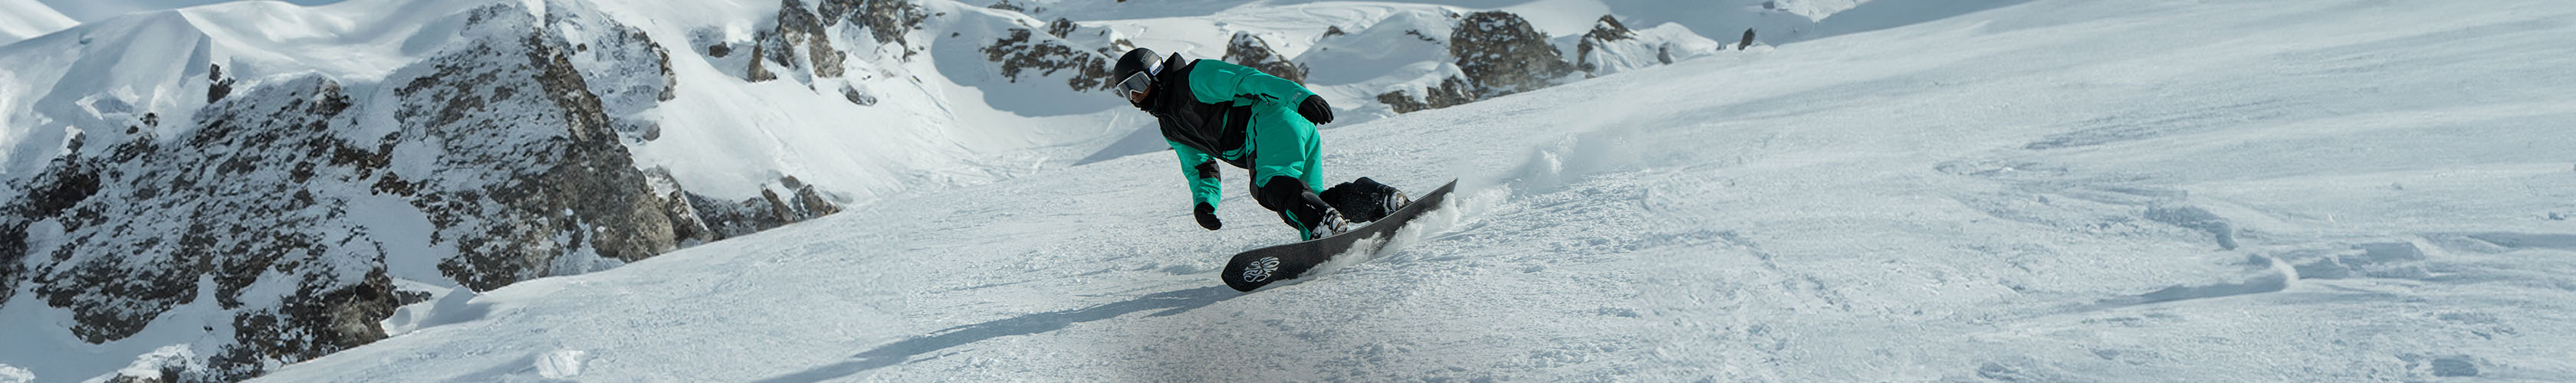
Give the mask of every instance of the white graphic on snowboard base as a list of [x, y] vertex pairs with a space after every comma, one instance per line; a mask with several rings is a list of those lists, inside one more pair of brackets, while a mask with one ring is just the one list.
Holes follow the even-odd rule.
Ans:
[[1257, 282], [1265, 280], [1271, 276], [1278, 268], [1280, 261], [1277, 257], [1264, 257], [1248, 265], [1242, 272], [1243, 280], [1247, 282]]

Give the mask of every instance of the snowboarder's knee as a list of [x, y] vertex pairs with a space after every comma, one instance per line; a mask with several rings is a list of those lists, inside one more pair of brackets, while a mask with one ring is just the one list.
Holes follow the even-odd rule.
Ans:
[[1303, 181], [1293, 177], [1281, 175], [1271, 177], [1260, 185], [1255, 185], [1253, 192], [1255, 198], [1266, 210], [1279, 211], [1297, 204], [1303, 203], [1301, 194], [1310, 192]]

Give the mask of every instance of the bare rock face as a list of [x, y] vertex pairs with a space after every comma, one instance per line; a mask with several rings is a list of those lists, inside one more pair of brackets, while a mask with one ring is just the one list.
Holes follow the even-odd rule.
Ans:
[[658, 197], [651, 192], [612, 131], [602, 105], [568, 58], [563, 41], [541, 30], [518, 40], [489, 39], [455, 54], [435, 58], [395, 75], [406, 85], [397, 90], [402, 105], [395, 115], [405, 132], [439, 144], [433, 174], [408, 174], [388, 182], [403, 190], [394, 191], [428, 214], [440, 233], [435, 239], [456, 241], [460, 254], [438, 265], [442, 273], [480, 292], [544, 274], [553, 258], [574, 251], [595, 251], [599, 256], [627, 260], [640, 259], [672, 249], [671, 228]]
[[1015, 3], [1009, 0], [1000, 0], [992, 4], [985, 7], [989, 9], [1004, 10], [1026, 14], [1036, 14], [1045, 13], [1047, 8], [1030, 4]]
[[[228, 309], [242, 306], [242, 293], [271, 269], [336, 278], [360, 279], [370, 269], [329, 263], [331, 259], [361, 255], [335, 247], [365, 241], [363, 230], [340, 223], [346, 214], [337, 202], [318, 195], [307, 186], [332, 165], [327, 154], [350, 147], [328, 137], [328, 129], [351, 104], [337, 83], [311, 76], [274, 87], [253, 100], [240, 97], [216, 105], [231, 107], [200, 115], [205, 127], [171, 141], [137, 129], [97, 157], [75, 154], [54, 160], [45, 175], [27, 180], [29, 204], [8, 208], [4, 236], [22, 240], [0, 259], [18, 261], [32, 255], [49, 266], [31, 270], [28, 281], [50, 306], [70, 309], [78, 321], [71, 330], [84, 341], [103, 342], [129, 337], [169, 308], [210, 297]], [[214, 296], [200, 297], [199, 278], [212, 279]], [[270, 232], [278, 226], [317, 229], [295, 232]], [[51, 240], [27, 247], [30, 235]]]
[[1573, 68], [1565, 63], [1556, 49], [1524, 19], [1514, 14], [1500, 11], [1488, 11], [1469, 14], [1461, 20], [1450, 40], [1450, 52], [1468, 82], [1478, 87], [1480, 99], [1544, 88], [1553, 85], [1555, 80], [1573, 72]]
[[[0, 211], [0, 303], [22, 290], [44, 305], [71, 313], [71, 335], [93, 344], [127, 339], [155, 322], [208, 323], [206, 338], [137, 359], [138, 370], [162, 372], [113, 378], [144, 381], [235, 381], [257, 376], [274, 366], [302, 361], [386, 338], [378, 324], [406, 301], [395, 280], [458, 284], [481, 292], [532, 278], [586, 270], [557, 270], [569, 259], [639, 260], [683, 246], [737, 236], [839, 211], [823, 192], [789, 178], [777, 194], [705, 205], [659, 170], [637, 169], [625, 142], [652, 139], [652, 129], [620, 129], [621, 119], [671, 99], [675, 82], [667, 51], [639, 31], [583, 7], [547, 2], [543, 13], [507, 1], [464, 12], [456, 38], [429, 58], [390, 72], [365, 94], [354, 94], [323, 74], [262, 80], [225, 78], [221, 63], [207, 67], [211, 102], [183, 121], [165, 121], [146, 107], [105, 115], [108, 126], [77, 126], [63, 153], [37, 172], [11, 178]], [[435, 264], [435, 269], [396, 270], [397, 264]], [[383, 223], [406, 215], [418, 225]], [[182, 129], [150, 129], [166, 124], [191, 124]]]
[[[844, 55], [830, 41], [822, 18], [810, 11], [798, 0], [784, 0], [775, 21], [775, 27], [755, 38], [758, 42], [758, 50], [765, 51], [765, 55], [756, 56], [754, 72], [759, 71], [760, 60], [781, 68], [811, 69], [807, 73], [817, 77], [840, 77], [843, 73]], [[796, 52], [805, 52], [803, 61], [798, 59]]]
[[546, 13], [544, 23], [547, 29], [570, 39], [584, 36], [589, 37], [573, 44], [574, 49], [568, 53], [569, 60], [581, 69], [591, 92], [600, 98], [611, 116], [622, 116], [649, 109], [660, 102], [671, 100], [677, 87], [677, 76], [672, 72], [669, 50], [655, 42], [640, 29], [614, 22], [599, 14], [558, 10]]
[[[221, 317], [179, 320], [230, 324], [201, 344], [209, 355], [162, 355], [179, 373], [139, 378], [227, 382], [256, 376], [271, 366], [305, 360], [385, 338], [377, 324], [402, 303], [386, 263], [388, 238], [409, 235], [454, 248], [429, 273], [481, 291], [548, 274], [554, 259], [577, 254], [633, 261], [671, 250], [678, 242], [671, 201], [636, 168], [610, 121], [611, 110], [640, 110], [667, 98], [671, 85], [666, 54], [638, 31], [586, 14], [558, 11], [541, 21], [514, 2], [470, 10], [456, 42], [433, 57], [393, 72], [374, 95], [350, 95], [334, 80], [318, 75], [246, 84], [216, 94], [175, 137], [159, 137], [157, 113], [140, 113], [128, 128], [83, 127], [65, 153], [38, 174], [13, 181], [16, 202], [0, 209], [0, 295], [25, 287], [47, 305], [72, 312], [71, 333], [87, 342], [102, 343], [127, 338], [181, 305], [201, 306]], [[417, 211], [429, 232], [399, 232], [366, 223], [390, 211]], [[391, 122], [361, 122], [357, 110], [378, 110]], [[230, 84], [233, 80], [212, 73], [207, 82]], [[589, 37], [578, 43], [565, 40], [566, 33]], [[388, 100], [361, 106], [356, 100]]]
[[[1634, 31], [1611, 15], [1603, 15], [1589, 31], [1560, 42], [1572, 44], [1572, 62], [1559, 55], [1564, 51], [1520, 17], [1500, 10], [1458, 16], [1447, 32], [1432, 28], [1410, 30], [1403, 36], [1364, 33], [1341, 38], [1414, 38], [1443, 42], [1459, 73], [1441, 79], [1436, 86], [1393, 90], [1380, 94], [1377, 100], [1399, 113], [1447, 107], [1593, 77], [1612, 74], [1716, 53], [1723, 45], [1683, 30], [1663, 27]], [[1422, 22], [1416, 17], [1404, 25], [1419, 27]], [[1433, 40], [1441, 33], [1447, 33], [1445, 40]]]
[[[759, 32], [753, 43], [753, 58], [745, 72], [747, 80], [758, 81], [775, 80], [782, 70], [799, 79], [841, 77], [846, 74], [847, 54], [832, 42], [827, 31], [846, 23], [859, 29], [843, 30], [845, 38], [860, 33], [868, 34], [878, 45], [907, 46], [907, 32], [919, 28], [926, 16], [919, 5], [904, 0], [824, 0], [810, 10], [800, 0], [783, 0], [772, 29]], [[716, 51], [710, 48], [709, 55], [716, 55]]]
[[224, 77], [220, 64], [210, 64], [208, 74], [209, 85], [207, 101], [209, 104], [218, 101], [230, 94], [236, 81], [230, 78]]
[[[1594, 29], [1586, 33], [1578, 42], [1577, 55], [1575, 64], [1576, 69], [1586, 72], [1593, 72], [1599, 67], [1592, 61], [1592, 53], [1601, 47], [1611, 42], [1633, 39], [1635, 33], [1619, 22], [1612, 15], [1604, 15], [1597, 21]], [[1669, 59], [1665, 59], [1665, 63], [1669, 64]]]
[[[1575, 71], [1574, 65], [1566, 63], [1544, 34], [1539, 33], [1525, 20], [1515, 14], [1499, 11], [1488, 11], [1464, 15], [1444, 14], [1442, 20], [1419, 15], [1407, 20], [1402, 34], [1374, 33], [1387, 28], [1383, 24], [1359, 35], [1347, 35], [1340, 38], [1410, 39], [1435, 44], [1446, 49], [1447, 57], [1458, 69], [1458, 74], [1442, 77], [1437, 85], [1422, 88], [1393, 90], [1377, 95], [1377, 101], [1400, 113], [1449, 107], [1494, 97], [1552, 86]], [[1443, 23], [1436, 26], [1427, 23]]]
[[[374, 323], [390, 313], [397, 301], [386, 281], [374, 232], [351, 222], [349, 201], [342, 193], [360, 173], [373, 173], [385, 166], [374, 145], [354, 144], [336, 137], [334, 127], [350, 123], [351, 98], [334, 82], [314, 75], [253, 89], [210, 106], [197, 117], [200, 129], [167, 139], [139, 129], [114, 139], [115, 145], [96, 151], [76, 151], [51, 163], [45, 175], [25, 180], [28, 204], [9, 207], [0, 217], [0, 237], [14, 240], [0, 250], [0, 259], [15, 267], [34, 255], [37, 269], [12, 271], [9, 281], [24, 280], [47, 305], [72, 311], [75, 321], [69, 329], [84, 341], [99, 343], [128, 338], [177, 305], [204, 304], [230, 312], [238, 324], [264, 321], [312, 325], [306, 328], [232, 328], [236, 341], [224, 353], [232, 362], [209, 365], [219, 372], [204, 379], [229, 381], [256, 375], [265, 363], [301, 361], [383, 338]], [[282, 297], [251, 291], [294, 291]]]
[[909, 45], [905, 32], [919, 28], [927, 16], [919, 5], [903, 0], [823, 0], [817, 11], [824, 27], [831, 27], [845, 21], [866, 27], [878, 44]]
[[1237, 32], [1231, 39], [1221, 61], [1248, 66], [1274, 76], [1303, 84], [1307, 70], [1304, 66], [1293, 63], [1274, 52], [1267, 42], [1254, 35], [1244, 32]]
[[1449, 77], [1443, 79], [1439, 86], [1425, 89], [1425, 94], [1417, 97], [1405, 91], [1395, 91], [1382, 94], [1377, 97], [1378, 101], [1387, 105], [1397, 113], [1407, 113], [1423, 110], [1443, 108], [1464, 104], [1478, 100], [1472, 86], [1457, 77]]
[[781, 179], [781, 185], [793, 192], [792, 196], [783, 196], [772, 190], [763, 190], [761, 197], [740, 201], [722, 201], [695, 194], [686, 195], [689, 204], [700, 219], [699, 224], [711, 238], [718, 239], [735, 237], [839, 212], [840, 208], [830, 202], [811, 185], [802, 183], [792, 177]]
[[765, 56], [763, 51], [766, 47], [766, 44], [754, 44], [749, 66], [746, 71], [746, 79], [755, 82], [767, 81], [776, 79], [775, 74], [767, 69], [766, 70], [764, 62], [768, 60], [761, 58]]
[[1058, 38], [1067, 38], [1080, 27], [1077, 24], [1066, 18], [1060, 18], [1048, 23], [1048, 35]]
[[[1012, 28], [1009, 35], [982, 49], [988, 60], [1001, 64], [1001, 75], [1015, 82], [1024, 76], [1051, 76], [1061, 72], [1071, 73], [1066, 85], [1076, 90], [1092, 90], [1107, 89], [1111, 84], [1107, 80], [1110, 56], [1099, 51], [1077, 49], [1062, 39], [1036, 33], [1026, 28]], [[1048, 36], [1043, 38], [1033, 38], [1033, 36]]]

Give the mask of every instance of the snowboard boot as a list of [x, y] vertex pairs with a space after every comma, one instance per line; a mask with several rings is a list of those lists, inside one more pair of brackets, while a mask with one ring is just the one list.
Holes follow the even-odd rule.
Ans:
[[1313, 227], [1307, 231], [1312, 235], [1304, 240], [1311, 240], [1349, 232], [1350, 228], [1349, 222], [1343, 218], [1337, 209], [1325, 209]]
[[1345, 213], [1345, 218], [1353, 222], [1373, 222], [1399, 209], [1412, 201], [1403, 192], [1393, 187], [1382, 184], [1365, 177], [1356, 180], [1340, 184], [1321, 192], [1319, 196], [1336, 209]]

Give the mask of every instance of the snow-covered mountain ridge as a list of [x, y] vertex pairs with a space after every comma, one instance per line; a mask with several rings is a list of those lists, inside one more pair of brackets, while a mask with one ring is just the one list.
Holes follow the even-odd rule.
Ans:
[[4, 45], [66, 28], [78, 24], [74, 20], [34, 0], [0, 0], [0, 45]]
[[[1582, 16], [1595, 25], [1540, 33], [1516, 14], [1432, 3], [1251, 4], [1206, 10], [1215, 15], [1152, 15], [1194, 4], [1075, 5], [872, 0], [664, 2], [642, 0], [434, 1], [359, 0], [309, 7], [273, 2], [245, 2], [142, 12], [87, 23], [8, 31], [14, 43], [0, 43], [0, 120], [0, 173], [10, 187], [0, 223], [0, 323], [10, 324], [0, 362], [52, 380], [88, 377], [125, 366], [138, 377], [172, 369], [180, 380], [233, 380], [407, 331], [380, 321], [401, 315], [396, 306], [485, 291], [536, 278], [598, 271], [688, 246], [740, 236], [906, 193], [983, 183], [1156, 150], [1146, 123], [1097, 92], [1109, 56], [1138, 45], [1289, 70], [1323, 69], [1345, 77], [1315, 84], [1357, 122], [1719, 53], [1721, 45], [1672, 23], [1630, 32], [1611, 11]], [[1303, 47], [1368, 47], [1377, 36], [1442, 47], [1404, 61], [1345, 62]], [[1458, 99], [1411, 108], [1385, 94], [1444, 78]], [[1493, 20], [1495, 38], [1446, 32], [1478, 16]], [[1336, 36], [1325, 29], [1370, 26], [1407, 28]], [[1344, 10], [1313, 24], [1288, 10]], [[1503, 71], [1463, 70], [1501, 62], [1536, 63]], [[1561, 18], [1541, 8], [1532, 20]]]

